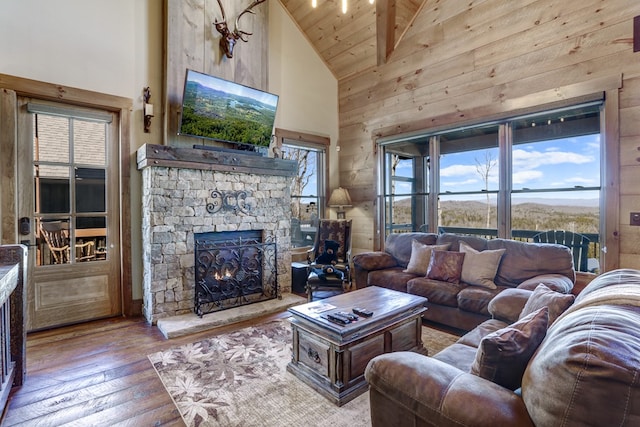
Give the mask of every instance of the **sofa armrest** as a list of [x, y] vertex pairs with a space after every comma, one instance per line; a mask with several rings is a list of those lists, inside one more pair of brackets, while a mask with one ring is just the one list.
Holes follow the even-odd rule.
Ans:
[[376, 357], [369, 362], [365, 372], [365, 377], [370, 384], [371, 414], [373, 427], [388, 425], [398, 425], [397, 420], [412, 421], [411, 425], [466, 426], [492, 426], [504, 425], [533, 426], [522, 399], [512, 391], [479, 377], [462, 371], [436, 359], [410, 352], [395, 352]]
[[398, 265], [397, 260], [393, 256], [386, 252], [365, 252], [357, 254], [353, 258], [353, 262], [355, 267], [368, 271], [384, 269], [394, 267]]
[[521, 283], [516, 288], [523, 289], [534, 290], [541, 282], [551, 289], [557, 292], [567, 294], [571, 292], [575, 283], [566, 276], [559, 274], [545, 274], [536, 276]]
[[370, 270], [371, 271], [395, 267], [398, 265], [397, 260], [387, 252], [378, 251], [376, 252], [365, 252], [354, 255], [352, 259], [353, 260], [354, 272], [353, 277], [357, 290], [368, 286], [368, 275]]
[[510, 324], [516, 322], [526, 303], [533, 292], [527, 289], [509, 288], [501, 292], [490, 301], [488, 305], [488, 310], [494, 319], [498, 319]]

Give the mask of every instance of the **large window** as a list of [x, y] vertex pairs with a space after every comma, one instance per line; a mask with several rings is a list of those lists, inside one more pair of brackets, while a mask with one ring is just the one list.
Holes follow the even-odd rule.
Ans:
[[308, 246], [313, 244], [319, 218], [324, 218], [325, 211], [326, 178], [325, 174], [326, 164], [326, 147], [314, 143], [283, 138], [282, 157], [286, 159], [295, 160], [298, 164], [297, 175], [292, 179], [291, 188], [291, 241], [292, 247]]
[[467, 127], [417, 135], [380, 142], [382, 176], [380, 222], [384, 224], [386, 233], [419, 230], [450, 232], [533, 241], [540, 239], [539, 233], [554, 230], [569, 235], [578, 234], [588, 245], [589, 264], [582, 270], [597, 272], [599, 267], [601, 217], [600, 208], [602, 196], [601, 185], [601, 101], [577, 106], [532, 114]]

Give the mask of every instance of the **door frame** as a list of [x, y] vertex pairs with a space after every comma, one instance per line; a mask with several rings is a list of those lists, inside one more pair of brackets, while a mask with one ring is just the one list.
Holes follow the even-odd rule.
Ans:
[[[101, 109], [112, 112], [118, 116], [120, 125], [118, 138], [119, 170], [120, 212], [119, 238], [121, 243], [120, 258], [120, 277], [122, 301], [122, 313], [127, 316], [140, 315], [142, 310], [141, 301], [136, 301], [134, 306], [132, 287], [130, 194], [130, 150], [131, 142], [130, 129], [131, 125], [132, 99], [18, 77], [0, 74], [0, 90], [10, 90], [15, 92], [15, 96], [21, 96], [63, 103], [71, 105]], [[14, 200], [13, 212], [1, 211], [3, 226], [2, 243], [11, 242], [15, 243], [19, 242], [17, 205]], [[0, 134], [0, 151], [16, 153], [16, 139], [15, 132]], [[17, 111], [13, 111], [13, 115], [17, 118]], [[14, 180], [18, 180], [15, 173]], [[15, 189], [16, 182], [12, 182]], [[6, 232], [13, 229], [13, 233]]]

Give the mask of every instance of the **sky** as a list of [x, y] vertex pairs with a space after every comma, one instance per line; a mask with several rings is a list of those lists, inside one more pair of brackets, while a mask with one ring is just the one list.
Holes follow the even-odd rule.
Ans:
[[[513, 165], [513, 190], [532, 189], [546, 189], [582, 187], [598, 187], [600, 183], [600, 136], [597, 134], [570, 138], [515, 145], [512, 153]], [[489, 171], [489, 191], [498, 190], [498, 148], [488, 150], [483, 150], [443, 155], [441, 159], [441, 187], [443, 192], [453, 192], [478, 191], [485, 188], [483, 177], [477, 172], [477, 164], [487, 165], [486, 151], [490, 152], [491, 156], [489, 160], [496, 164]], [[550, 192], [518, 194], [514, 196], [513, 203], [536, 202], [541, 203], [598, 206], [598, 191], [593, 192]], [[397, 170], [397, 176], [411, 176], [411, 161], [405, 161], [400, 164]], [[316, 195], [317, 183], [314, 175], [304, 190], [302, 195]], [[396, 194], [410, 192], [409, 184], [400, 182], [396, 184]], [[449, 199], [460, 200], [479, 197], [460, 196], [451, 195]]]

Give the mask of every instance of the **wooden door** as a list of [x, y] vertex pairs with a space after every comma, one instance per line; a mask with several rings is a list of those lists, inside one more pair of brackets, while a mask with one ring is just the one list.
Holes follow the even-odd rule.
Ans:
[[114, 113], [18, 97], [18, 204], [20, 241], [30, 245], [29, 258], [31, 279], [28, 289], [27, 312], [27, 329], [31, 331], [117, 315], [122, 312], [120, 276], [119, 206], [118, 117]]

